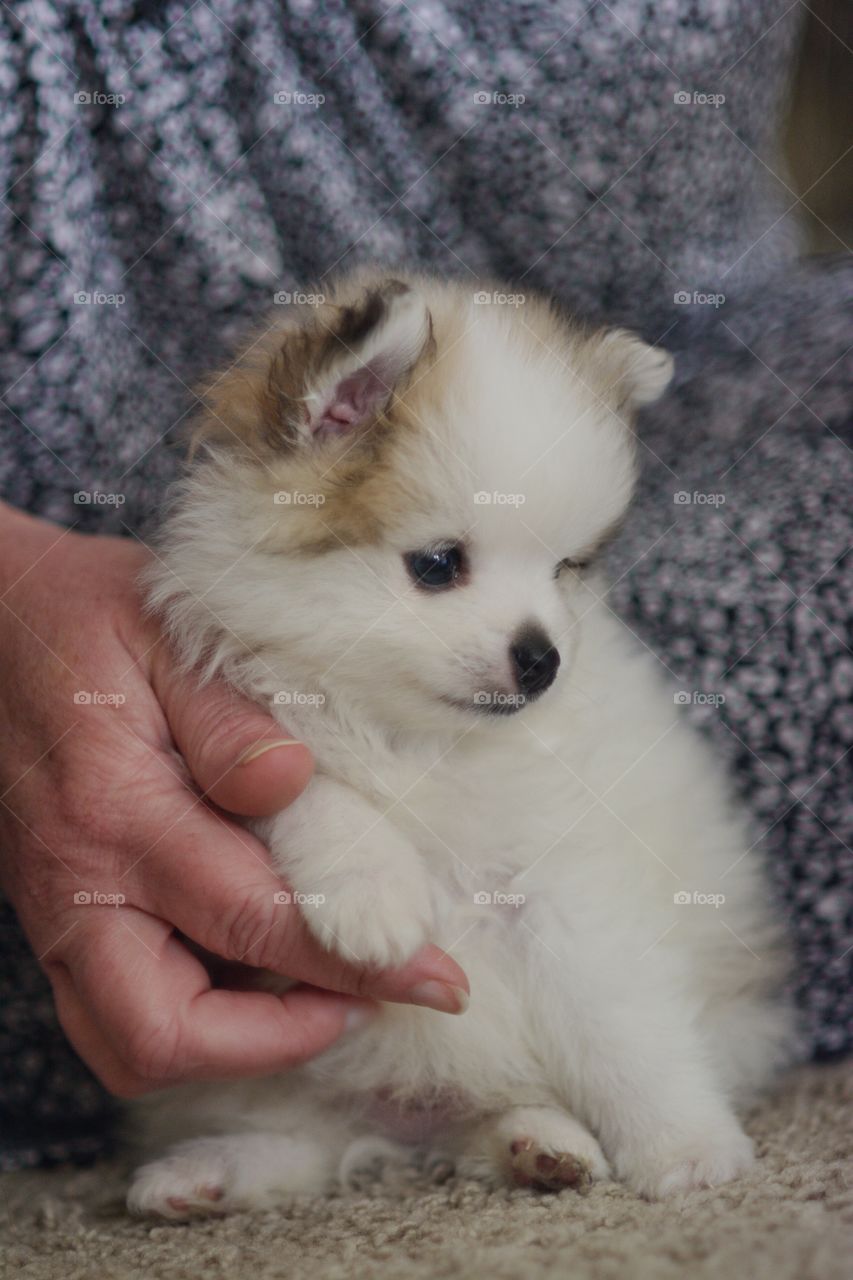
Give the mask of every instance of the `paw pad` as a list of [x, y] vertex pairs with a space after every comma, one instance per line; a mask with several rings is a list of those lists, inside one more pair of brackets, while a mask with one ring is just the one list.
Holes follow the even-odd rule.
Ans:
[[520, 1138], [513, 1141], [510, 1146], [512, 1178], [517, 1186], [528, 1187], [538, 1191], [556, 1192], [566, 1189], [571, 1189], [583, 1194], [589, 1190], [592, 1182], [592, 1173], [587, 1161], [569, 1152], [552, 1151], [541, 1147], [530, 1138]]

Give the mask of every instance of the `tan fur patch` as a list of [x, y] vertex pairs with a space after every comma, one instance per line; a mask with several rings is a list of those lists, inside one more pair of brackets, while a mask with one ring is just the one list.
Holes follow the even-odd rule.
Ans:
[[[428, 504], [428, 494], [417, 491], [408, 469], [399, 465], [413, 434], [428, 431], [428, 421], [454, 378], [464, 377], [463, 343], [474, 290], [491, 287], [488, 282], [449, 282], [408, 273], [365, 269], [342, 278], [328, 290], [326, 302], [310, 314], [277, 314], [251, 339], [231, 368], [213, 378], [200, 393], [206, 408], [194, 427], [193, 448], [208, 445], [217, 453], [234, 450], [238, 462], [252, 466], [251, 483], [279, 515], [278, 527], [267, 539], [270, 551], [279, 547], [314, 552], [374, 542], [416, 508]], [[408, 287], [417, 289], [431, 311], [431, 337], [417, 362], [381, 412], [368, 425], [338, 439], [307, 441], [305, 388], [344, 355], [352, 353], [377, 324], [390, 297]], [[615, 413], [625, 409], [618, 352], [602, 346], [601, 332], [574, 325], [545, 297], [530, 294], [518, 310], [503, 307], [501, 320], [523, 357], [570, 369]]]

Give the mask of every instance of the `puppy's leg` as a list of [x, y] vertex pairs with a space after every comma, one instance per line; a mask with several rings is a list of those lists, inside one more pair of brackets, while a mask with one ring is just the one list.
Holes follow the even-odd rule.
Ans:
[[385, 967], [403, 962], [428, 940], [432, 911], [430, 888], [422, 862], [414, 847], [383, 817], [381, 812], [350, 788], [327, 778], [315, 777], [310, 786], [285, 810], [257, 828], [270, 849], [277, 866], [296, 891], [308, 925], [323, 944], [351, 961]]
[[593, 1181], [608, 1177], [609, 1169], [599, 1144], [589, 1131], [567, 1112], [551, 1105], [512, 1107], [500, 1114], [483, 1120], [467, 1135], [456, 1165], [459, 1173], [493, 1183], [510, 1183], [542, 1191], [556, 1191], [568, 1189], [585, 1192]]
[[569, 990], [554, 972], [539, 987], [540, 1040], [552, 1062], [552, 1079], [597, 1135], [617, 1175], [638, 1193], [652, 1199], [726, 1182], [746, 1171], [753, 1161], [752, 1144], [744, 1133], [726, 1097], [724, 1089], [695, 1024], [696, 1010], [691, 1008], [665, 964], [650, 965], [648, 974], [610, 966], [591, 948], [585, 953], [579, 951], [567, 961], [574, 980]]
[[192, 1139], [173, 1147], [166, 1155], [136, 1170], [127, 1197], [128, 1210], [139, 1215], [155, 1215], [174, 1220], [275, 1206], [294, 1194], [329, 1191], [334, 1183], [340, 1150], [309, 1138], [250, 1133]]

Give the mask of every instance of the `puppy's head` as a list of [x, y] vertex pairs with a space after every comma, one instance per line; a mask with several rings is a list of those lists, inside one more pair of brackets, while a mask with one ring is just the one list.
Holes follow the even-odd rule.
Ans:
[[166, 570], [154, 574], [152, 599], [165, 610], [188, 659], [223, 666], [264, 693], [303, 684], [394, 730], [442, 727], [515, 712], [567, 676], [578, 618], [590, 600], [583, 582], [598, 552], [625, 513], [634, 480], [634, 448], [630, 423], [636, 408], [659, 397], [671, 377], [671, 358], [624, 331], [588, 331], [572, 326], [542, 298], [519, 299], [421, 277], [362, 274], [344, 279], [324, 303], [276, 316], [226, 372], [207, 387], [192, 469], [161, 543]]

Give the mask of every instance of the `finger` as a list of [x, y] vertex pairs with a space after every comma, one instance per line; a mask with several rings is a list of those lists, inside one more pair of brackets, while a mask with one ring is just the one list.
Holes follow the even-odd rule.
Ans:
[[141, 1078], [135, 1075], [114, 1050], [90, 1015], [77, 993], [69, 971], [65, 963], [51, 963], [44, 966], [52, 985], [54, 1001], [59, 1021], [65, 1034], [77, 1053], [108, 1091], [119, 1097], [131, 1098], [145, 1092], [149, 1088]]
[[266, 849], [254, 836], [198, 803], [175, 822], [167, 834], [131, 871], [129, 898], [157, 917], [168, 921], [206, 949], [225, 958], [272, 971], [320, 987], [380, 1000], [419, 1004], [444, 1012], [459, 1013], [467, 1006], [468, 980], [457, 962], [436, 947], [426, 947], [401, 968], [377, 972], [353, 957], [346, 960], [324, 948], [311, 934], [299, 905], [281, 902], [282, 880], [273, 872]]
[[246, 816], [270, 815], [287, 806], [303, 790], [313, 771], [313, 760], [307, 746], [294, 740], [273, 718], [219, 679], [200, 687], [197, 675], [179, 673], [165, 645], [160, 645], [152, 668], [155, 692], [166, 715], [172, 735], [199, 787], [221, 808]]
[[[309, 988], [296, 988], [279, 997], [268, 993], [213, 990], [203, 967], [160, 921], [132, 908], [122, 908], [77, 935], [67, 962], [70, 982], [59, 979], [63, 1021], [70, 1034], [77, 1036], [90, 1064], [115, 1092], [137, 1092], [181, 1081], [266, 1075], [300, 1064], [328, 1048], [343, 1034], [365, 1024], [377, 1011], [370, 1003]], [[102, 981], [105, 971], [112, 975], [109, 984]]]

